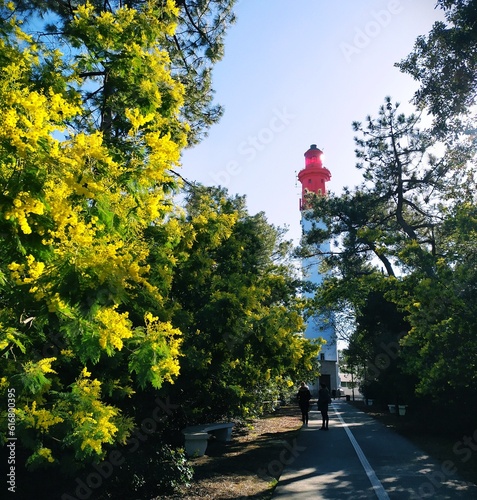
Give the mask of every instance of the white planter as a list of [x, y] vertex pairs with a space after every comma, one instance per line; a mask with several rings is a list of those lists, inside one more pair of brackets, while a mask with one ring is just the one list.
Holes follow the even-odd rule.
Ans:
[[196, 433], [185, 433], [185, 446], [186, 454], [190, 457], [199, 457], [204, 455], [205, 453], [210, 435], [201, 431]]
[[396, 409], [396, 405], [394, 404], [388, 404], [389, 411], [391, 414], [395, 414], [397, 413]]
[[373, 405], [373, 399], [368, 399], [367, 402], [368, 405], [371, 406]]
[[399, 414], [400, 416], [404, 416], [406, 413], [406, 411], [407, 405], [399, 405]]

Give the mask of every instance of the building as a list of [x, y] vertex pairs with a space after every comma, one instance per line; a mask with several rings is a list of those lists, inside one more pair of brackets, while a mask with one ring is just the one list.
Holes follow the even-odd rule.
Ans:
[[[334, 316], [332, 312], [310, 317], [307, 322], [307, 327], [305, 331], [305, 337], [311, 339], [322, 337], [326, 342], [319, 355], [321, 378], [310, 386], [311, 390], [316, 394], [319, 387], [319, 383], [324, 382], [331, 391], [336, 390], [341, 387], [339, 375], [337, 339], [335, 325]], [[307, 204], [307, 193], [314, 193], [322, 196], [326, 196], [326, 184], [331, 178], [331, 173], [323, 164], [322, 160], [323, 152], [313, 143], [305, 154], [305, 167], [297, 174], [302, 187], [302, 192], [300, 202], [301, 222], [302, 230], [304, 234], [313, 227], [324, 227], [323, 221], [309, 220], [305, 216], [309, 208]], [[322, 284], [323, 276], [320, 272], [320, 260], [319, 256], [303, 259], [302, 266], [304, 278], [317, 285]], [[319, 247], [322, 252], [330, 251], [330, 243], [326, 242]]]

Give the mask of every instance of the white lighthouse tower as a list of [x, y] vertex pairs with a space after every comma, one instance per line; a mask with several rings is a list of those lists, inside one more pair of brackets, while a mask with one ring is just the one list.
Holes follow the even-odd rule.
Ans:
[[[338, 351], [334, 317], [332, 313], [323, 313], [310, 317], [307, 322], [307, 326], [304, 337], [312, 339], [322, 337], [326, 342], [319, 353], [320, 369], [320, 379], [311, 388], [315, 393], [318, 389], [318, 384], [324, 382], [331, 391], [338, 389], [340, 383], [338, 365]], [[302, 186], [302, 195], [300, 201], [301, 223], [304, 235], [313, 226], [317, 228], [325, 227], [323, 222], [319, 220], [308, 220], [305, 216], [308, 210], [306, 195], [311, 192], [321, 196], [326, 196], [326, 183], [332, 178], [329, 170], [323, 166], [322, 160], [323, 152], [313, 143], [305, 153], [305, 167], [298, 174], [298, 178]], [[305, 258], [302, 262], [302, 267], [305, 279], [316, 285], [321, 285], [324, 276], [320, 273], [320, 256]], [[329, 242], [325, 242], [320, 247], [321, 252], [327, 252], [330, 248]], [[313, 293], [309, 293], [310, 298]]]

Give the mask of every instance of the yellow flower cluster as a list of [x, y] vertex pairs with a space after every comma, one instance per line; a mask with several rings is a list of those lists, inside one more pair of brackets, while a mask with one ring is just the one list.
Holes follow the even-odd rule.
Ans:
[[55, 425], [64, 421], [62, 417], [55, 415], [48, 410], [43, 408], [37, 409], [37, 405], [36, 401], [32, 401], [31, 407], [27, 405], [19, 413], [19, 418], [23, 421], [27, 428], [34, 428], [39, 430], [42, 432], [47, 432], [51, 426]]
[[[76, 382], [74, 393], [84, 396], [86, 395], [92, 398], [97, 398], [100, 396], [101, 388], [101, 383], [98, 379], [91, 380], [88, 378], [91, 373], [87, 372], [87, 376], [85, 378], [81, 378]], [[86, 418], [86, 416], [81, 412], [83, 416], [82, 418]]]
[[[161, 9], [169, 15], [169, 19], [166, 21], [161, 20], [164, 16], [156, 15], [157, 4], [153, 3], [144, 3], [141, 11], [136, 10], [125, 7], [117, 9], [114, 16], [108, 12], [102, 12], [98, 15], [95, 14], [94, 8], [89, 2], [77, 8], [74, 24], [82, 31], [88, 32], [88, 28], [93, 31], [95, 37], [102, 46], [111, 49], [117, 49], [113, 42], [115, 39], [121, 39], [121, 35], [126, 36], [139, 25], [149, 25], [154, 32], [172, 36], [176, 29], [177, 23], [172, 21], [178, 16], [179, 9], [175, 4], [174, 0], [167, 0]], [[146, 45], [147, 36], [144, 32], [144, 29], [136, 30], [137, 34], [142, 33], [141, 42]]]
[[43, 447], [38, 450], [37, 449], [37, 454], [41, 457], [45, 459], [49, 462], [52, 463], [55, 461], [52, 455], [52, 453], [51, 449]]
[[5, 220], [17, 220], [21, 229], [24, 234], [31, 234], [32, 230], [29, 221], [29, 214], [36, 214], [40, 215], [44, 213], [44, 204], [37, 199], [35, 199], [25, 192], [20, 192], [17, 197], [13, 201], [13, 208], [5, 212]]
[[73, 392], [79, 399], [79, 403], [72, 415], [72, 419], [75, 424], [73, 436], [81, 442], [80, 449], [88, 454], [95, 453], [98, 455], [102, 455], [102, 446], [106, 443], [113, 443], [118, 430], [114, 421], [115, 417], [119, 414], [119, 410], [109, 405], [103, 404], [100, 400], [100, 395], [101, 383], [97, 379], [89, 380], [91, 373], [84, 367], [80, 377], [73, 386]]
[[[52, 144], [57, 141], [53, 138], [54, 131], [61, 131], [65, 128], [61, 124], [65, 118], [74, 116], [80, 112], [80, 108], [76, 105], [69, 103], [59, 95], [55, 94], [51, 91], [46, 95], [19, 85], [18, 81], [22, 71], [38, 61], [34, 45], [24, 49], [19, 59], [2, 67], [2, 79], [4, 83], [0, 90], [0, 102], [9, 104], [2, 108], [2, 126], [0, 130], [0, 140], [10, 144], [16, 150], [16, 157], [30, 161], [37, 153], [38, 149], [43, 150], [45, 144]], [[38, 148], [39, 142], [43, 142], [43, 148]], [[21, 35], [21, 31], [17, 30], [17, 34]]]
[[[9, 386], [9, 382], [7, 378], [8, 377], [1, 377], [0, 380], [0, 392], [2, 392], [8, 388]], [[2, 348], [0, 345], [0, 349]]]
[[[49, 312], [54, 313], [60, 313], [67, 314], [69, 310], [68, 305], [63, 301], [58, 293], [48, 296], [46, 300], [48, 307]], [[43, 296], [43, 293], [39, 293], [34, 296], [38, 299]]]
[[95, 317], [100, 324], [100, 337], [99, 341], [101, 348], [105, 349], [110, 355], [112, 354], [114, 349], [121, 350], [123, 346], [123, 340], [133, 336], [132, 325], [128, 317], [128, 313], [117, 313], [117, 306], [112, 307], [99, 309]]
[[153, 352], [163, 351], [165, 346], [168, 354], [167, 356], [158, 356], [155, 362], [151, 367], [151, 371], [154, 375], [171, 383], [174, 383], [173, 377], [179, 375], [180, 367], [178, 359], [182, 354], [180, 352], [180, 346], [183, 340], [179, 329], [173, 328], [169, 322], [162, 322], [150, 313], [146, 313], [145, 318], [147, 338]]
[[29, 361], [23, 365], [25, 373], [30, 374], [36, 373], [40, 372], [44, 374], [51, 373], [56, 373], [56, 371], [52, 369], [51, 365], [57, 358], [54, 357], [50, 358], [44, 358], [37, 362]]
[[[141, 115], [139, 109], [136, 108], [132, 110], [128, 108], [125, 112], [125, 114], [132, 126], [131, 130], [129, 132], [129, 136], [134, 136], [139, 130], [142, 126], [148, 123], [154, 119], [154, 114], [150, 113], [146, 115]], [[146, 86], [148, 87], [153, 85], [152, 82], [141, 82], [141, 86]]]
[[26, 258], [26, 264], [19, 264], [13, 261], [8, 267], [11, 272], [11, 275], [16, 284], [21, 285], [34, 283], [43, 273], [45, 269], [45, 264], [42, 262], [36, 261], [34, 256], [30, 254]]
[[[114, 198], [119, 203], [121, 199], [120, 186], [117, 185], [117, 178], [124, 170], [111, 159], [99, 133], [89, 135], [79, 134], [71, 141], [64, 141], [58, 162], [54, 171], [50, 177], [45, 183], [45, 201], [48, 205], [50, 214], [54, 223], [54, 229], [48, 231], [48, 236], [44, 240], [44, 244], [56, 245], [60, 243], [66, 247], [57, 249], [58, 255], [75, 254], [73, 247], [78, 248], [88, 247], [94, 243], [98, 234], [103, 228], [95, 216], [88, 221], [84, 220], [84, 202], [88, 199], [102, 203], [102, 198], [107, 199], [110, 204]], [[94, 175], [94, 168], [107, 172], [107, 176], [103, 178]], [[76, 205], [72, 202], [72, 198], [77, 198], [84, 201]], [[116, 187], [116, 192], [112, 191], [112, 186]]]
[[84, 438], [81, 444], [81, 450], [85, 450], [86, 449], [88, 451], [93, 450], [96, 454], [100, 455], [102, 452], [102, 442], [100, 439], [96, 439], [90, 438], [86, 437], [88, 438]]
[[[46, 245], [52, 245], [57, 259], [66, 259], [72, 265], [87, 279], [92, 279], [95, 286], [106, 281], [114, 280], [119, 287], [127, 287], [129, 282], [136, 282], [148, 286], [143, 275], [149, 270], [143, 264], [148, 254], [147, 246], [136, 239], [127, 240], [114, 234], [96, 216], [85, 221], [84, 204], [75, 205], [71, 202], [72, 198], [87, 198], [92, 200], [106, 212], [117, 214], [118, 220], [128, 221], [128, 215], [136, 209], [134, 224], [149, 225], [152, 217], [157, 215], [157, 210], [142, 221], [145, 214], [137, 209], [139, 197], [127, 195], [118, 179], [124, 173], [124, 169], [111, 160], [99, 134], [88, 136], [80, 134], [65, 148], [62, 165], [60, 164], [51, 178], [45, 184], [45, 201], [48, 205], [55, 227], [49, 230], [42, 243]], [[105, 173], [103, 177], [94, 175], [93, 164]], [[157, 203], [155, 196], [150, 196], [152, 205]]]
[[12, 328], [6, 327], [0, 322], [0, 350], [4, 349], [10, 345], [18, 345], [19, 340], [15, 337], [18, 335], [18, 331]]

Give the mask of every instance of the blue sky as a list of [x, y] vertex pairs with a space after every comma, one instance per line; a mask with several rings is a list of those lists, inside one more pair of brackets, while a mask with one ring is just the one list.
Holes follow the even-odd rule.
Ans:
[[183, 153], [181, 174], [188, 179], [208, 185], [223, 185], [232, 194], [246, 195], [248, 209], [251, 214], [264, 211], [270, 224], [289, 228], [288, 237], [298, 243], [300, 233], [299, 186], [295, 176], [304, 165], [303, 153], [314, 143], [325, 152], [325, 165], [333, 174], [327, 190], [339, 194], [344, 186], [352, 187], [360, 183], [360, 175], [355, 166], [354, 143], [351, 122], [364, 120], [367, 115], [376, 116], [380, 105], [388, 95], [402, 104], [402, 110], [411, 111], [410, 101], [418, 84], [393, 66], [411, 51], [417, 36], [428, 32], [437, 19], [442, 19], [442, 12], [435, 9], [435, 0], [288, 0], [239, 0], [236, 10], [238, 19], [227, 35], [224, 59], [214, 69], [215, 100], [225, 106], [225, 114], [201, 144]]

